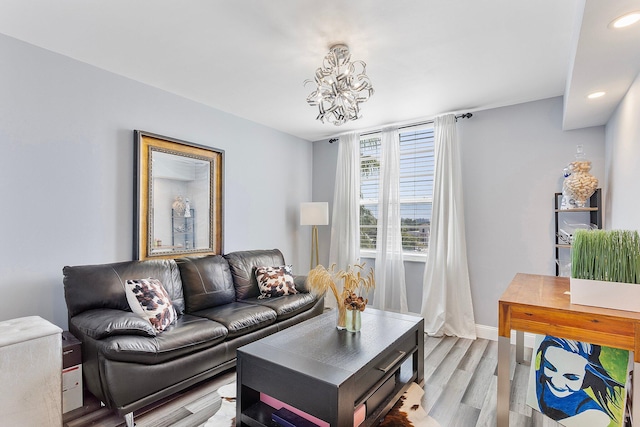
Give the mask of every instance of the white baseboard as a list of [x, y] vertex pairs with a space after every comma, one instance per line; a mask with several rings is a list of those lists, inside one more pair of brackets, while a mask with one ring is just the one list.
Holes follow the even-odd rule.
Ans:
[[[498, 341], [498, 331], [497, 327], [492, 327], [484, 325], [480, 325], [476, 324], [476, 334], [478, 338], [489, 339], [489, 340]], [[535, 334], [525, 333], [524, 336], [524, 346], [526, 347], [533, 348], [535, 343]], [[516, 331], [511, 331], [511, 343], [515, 344]]]

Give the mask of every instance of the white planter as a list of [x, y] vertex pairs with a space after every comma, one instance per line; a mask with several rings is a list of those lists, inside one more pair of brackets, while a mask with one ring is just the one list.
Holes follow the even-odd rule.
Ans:
[[629, 311], [640, 312], [640, 284], [634, 284], [593, 280], [570, 278], [570, 300], [572, 304], [577, 304], [608, 308]]

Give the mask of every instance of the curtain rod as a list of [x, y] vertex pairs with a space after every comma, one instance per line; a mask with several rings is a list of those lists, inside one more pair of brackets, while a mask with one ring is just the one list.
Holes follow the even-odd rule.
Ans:
[[[403, 129], [420, 126], [434, 123], [434, 120], [428, 120], [426, 121], [420, 122], [407, 125], [398, 127], [398, 129]], [[466, 113], [454, 116], [456, 120], [460, 118], [470, 118], [474, 115], [471, 113]], [[365, 136], [375, 134], [381, 132], [381, 130], [374, 130], [376, 131], [371, 131], [360, 134], [360, 136]], [[335, 142], [339, 140], [339, 138], [332, 138], [328, 140], [331, 143]]]

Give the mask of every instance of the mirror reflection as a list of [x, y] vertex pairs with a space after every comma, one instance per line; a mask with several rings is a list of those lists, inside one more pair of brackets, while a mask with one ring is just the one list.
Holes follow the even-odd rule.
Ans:
[[210, 189], [211, 165], [210, 161], [157, 150], [151, 150], [151, 169], [150, 192], [152, 208], [149, 212], [150, 216], [151, 234], [149, 253], [157, 255], [165, 253], [180, 252], [202, 251], [211, 247], [210, 236], [210, 202], [211, 198]]
[[176, 258], [188, 255], [222, 254], [223, 248], [223, 227], [224, 151], [214, 148], [136, 130], [134, 134], [134, 152], [135, 218], [133, 246], [133, 254], [136, 259], [143, 260], [151, 257], [160, 258]]

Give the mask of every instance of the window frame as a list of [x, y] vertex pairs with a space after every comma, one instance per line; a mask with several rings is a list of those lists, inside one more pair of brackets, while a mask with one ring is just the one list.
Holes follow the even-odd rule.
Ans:
[[[428, 255], [428, 250], [422, 253], [415, 251], [407, 251], [403, 250], [403, 261], [426, 262]], [[429, 197], [423, 197], [401, 198], [401, 204], [422, 203], [428, 203], [433, 207], [433, 196]], [[403, 129], [399, 129], [399, 134], [419, 132], [428, 129], [433, 130], [433, 123]], [[360, 253], [362, 258], [375, 258], [377, 249], [364, 249], [360, 246]], [[361, 198], [359, 200], [359, 206], [372, 205], [372, 204], [377, 205], [378, 201], [378, 198]], [[360, 137], [360, 144], [365, 140], [380, 138], [382, 132], [375, 132]], [[361, 176], [360, 192], [362, 193], [362, 178]], [[359, 236], [363, 225], [359, 224]], [[435, 140], [432, 149], [435, 150]], [[360, 156], [362, 156], [362, 151], [360, 151]], [[431, 193], [433, 195], [433, 187]], [[431, 221], [431, 216], [428, 220]]]

